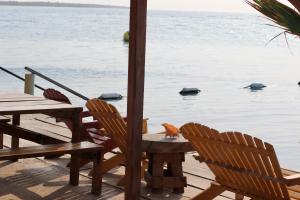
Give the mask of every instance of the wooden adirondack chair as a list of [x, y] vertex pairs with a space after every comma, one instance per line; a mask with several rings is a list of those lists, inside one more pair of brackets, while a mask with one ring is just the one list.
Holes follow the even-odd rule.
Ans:
[[237, 132], [228, 132], [220, 133], [215, 130], [200, 124], [192, 123], [188, 123], [180, 128], [182, 135], [189, 140], [194, 148], [200, 154], [195, 158], [201, 162], [205, 162], [209, 168], [215, 175], [215, 180], [210, 187], [192, 199], [203, 200], [209, 200], [214, 198], [226, 190], [236, 193], [236, 199], [243, 199], [244, 197], [249, 197], [254, 200], [291, 200], [287, 187], [300, 184], [300, 175], [295, 175], [283, 177], [280, 166], [275, 153], [273, 146], [257, 138], [254, 138], [248, 135]]
[[[104, 128], [107, 133], [113, 140], [117, 145], [119, 147], [123, 154], [125, 160], [125, 156], [127, 149], [127, 128], [126, 121], [122, 117], [118, 111], [113, 105], [109, 104], [104, 101], [97, 99], [92, 99], [87, 102], [86, 106], [89, 110], [90, 114], [102, 124]], [[147, 162], [143, 159], [142, 166], [142, 173], [141, 175], [143, 179], [144, 177], [144, 172], [147, 167]], [[117, 184], [119, 185], [123, 185], [125, 180], [124, 178]]]
[[[110, 152], [117, 147], [116, 143], [110, 138], [106, 136], [103, 130], [101, 130], [102, 126], [98, 121], [93, 121], [91, 122], [83, 122], [82, 139], [83, 140], [87, 140], [94, 143], [103, 145], [104, 147], [103, 152], [104, 154]], [[117, 166], [118, 166], [123, 163], [125, 159], [124, 159], [122, 154], [116, 154], [116, 155], [107, 160], [103, 161], [102, 173], [104, 173]], [[43, 94], [45, 98], [46, 98], [57, 101], [71, 104], [70, 100], [63, 94], [56, 90], [52, 89], [46, 89]], [[71, 130], [72, 126], [71, 122], [59, 119], [56, 119], [57, 121], [61, 121], [65, 123], [67, 127]], [[83, 118], [87, 117], [91, 117], [90, 113], [87, 111], [85, 111], [81, 113], [81, 117]], [[88, 160], [81, 160], [81, 166], [82, 166], [92, 161]]]

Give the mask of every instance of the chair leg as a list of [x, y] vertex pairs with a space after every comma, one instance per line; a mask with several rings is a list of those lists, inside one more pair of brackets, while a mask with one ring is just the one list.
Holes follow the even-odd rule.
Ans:
[[125, 186], [126, 179], [125, 175], [123, 176], [122, 177], [117, 183], [117, 186], [121, 186], [121, 187]]
[[[142, 161], [141, 172], [141, 179], [144, 179], [146, 169], [148, 168], [148, 163], [144, 160]], [[117, 186], [123, 186], [125, 185], [126, 177], [124, 176], [117, 182]]]
[[[125, 160], [125, 154], [118, 154], [102, 162], [102, 174], [106, 173], [107, 172], [117, 166], [121, 165]], [[88, 175], [91, 176], [92, 176], [93, 172], [93, 170], [91, 170]]]
[[[141, 179], [144, 179], [144, 175], [146, 170], [148, 167], [148, 162], [147, 162], [144, 160], [142, 160], [141, 173]], [[117, 186], [125, 186], [126, 181], [126, 177], [124, 176], [117, 182]], [[125, 154], [119, 154], [123, 156], [121, 161], [124, 162], [125, 160]]]
[[216, 183], [212, 183], [210, 187], [203, 191], [203, 192], [192, 198], [192, 200], [211, 200], [219, 195], [225, 191], [226, 189], [222, 186]]
[[[79, 162], [80, 167], [82, 167], [92, 161], [92, 160], [85, 158], [80, 158], [80, 164]], [[66, 167], [70, 167], [70, 162], [69, 162]]]
[[148, 169], [148, 162], [146, 160], [142, 160], [141, 173], [141, 179], [144, 179], [146, 170]]
[[235, 194], [235, 200], [243, 200], [244, 199], [244, 195], [243, 195], [236, 193]]

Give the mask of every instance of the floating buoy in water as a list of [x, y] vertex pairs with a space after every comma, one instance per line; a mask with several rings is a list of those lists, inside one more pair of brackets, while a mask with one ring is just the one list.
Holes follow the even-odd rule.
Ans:
[[298, 83], [299, 87], [300, 85], [300, 80]]
[[201, 90], [197, 88], [183, 88], [179, 93], [184, 96], [189, 95], [197, 95], [200, 91], [201, 93]]
[[110, 101], [108, 100], [120, 100], [124, 97], [120, 94], [116, 93], [105, 93], [101, 94], [98, 98], [98, 99]]
[[123, 41], [125, 42], [129, 42], [129, 31], [126, 31], [123, 36]]
[[267, 86], [261, 83], [253, 83], [243, 88], [248, 88], [252, 90], [260, 90], [266, 87], [267, 87]]

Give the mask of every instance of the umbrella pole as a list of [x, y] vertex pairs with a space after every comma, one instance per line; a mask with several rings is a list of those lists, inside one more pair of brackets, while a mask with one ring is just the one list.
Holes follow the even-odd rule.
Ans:
[[143, 106], [144, 100], [144, 90], [145, 68], [145, 59], [146, 37], [146, 29], [147, 7], [147, 0], [131, 0], [130, 15], [130, 31], [129, 52], [128, 75], [128, 90], [127, 111], [128, 145], [126, 156], [126, 174], [125, 197], [126, 200], [138, 200], [140, 196], [141, 174], [141, 154], [142, 150], [141, 146], [142, 140]]

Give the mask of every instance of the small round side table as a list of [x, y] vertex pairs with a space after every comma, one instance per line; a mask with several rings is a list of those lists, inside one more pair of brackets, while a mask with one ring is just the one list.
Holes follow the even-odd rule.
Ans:
[[[156, 134], [147, 134], [143, 135], [142, 147], [147, 156], [149, 160], [149, 165], [148, 170], [145, 175], [145, 179], [147, 183], [147, 187], [151, 188], [153, 193], [162, 192], [163, 188], [173, 188], [174, 193], [183, 193], [184, 189], [187, 185], [187, 181], [185, 176], [183, 176], [182, 163], [185, 159], [185, 152], [194, 151], [190, 143], [180, 134], [178, 138], [173, 138], [165, 137], [165, 133], [160, 133]], [[166, 163], [167, 168], [163, 169]]]

